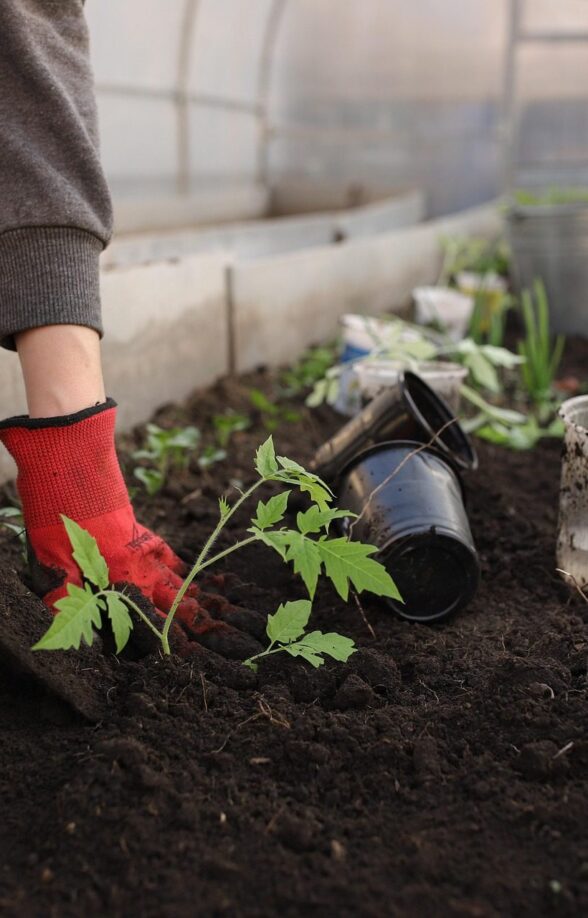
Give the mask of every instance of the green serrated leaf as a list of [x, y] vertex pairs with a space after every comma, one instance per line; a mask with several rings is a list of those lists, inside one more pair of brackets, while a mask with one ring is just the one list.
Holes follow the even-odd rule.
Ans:
[[339, 518], [352, 517], [357, 515], [349, 511], [338, 509], [322, 509], [316, 505], [312, 505], [307, 511], [297, 513], [297, 525], [301, 533], [306, 534], [319, 532], [323, 529], [326, 529], [333, 520]]
[[226, 498], [222, 497], [219, 500], [219, 511], [221, 519], [223, 519], [227, 516], [230, 511], [230, 506]]
[[333, 583], [340, 596], [347, 602], [350, 582], [358, 592], [365, 591], [402, 601], [400, 594], [393, 580], [383, 565], [368, 556], [377, 551], [376, 547], [342, 537], [337, 539], [323, 540], [316, 543], [326, 573]]
[[311, 598], [314, 597], [321, 569], [321, 557], [317, 542], [307, 538], [301, 533], [292, 530], [288, 530], [280, 533], [287, 546], [284, 560], [293, 562], [294, 572], [302, 577]]
[[304, 467], [295, 461], [283, 456], [277, 456], [278, 463], [284, 470], [301, 474], [305, 476], [316, 478], [313, 474], [308, 472]]
[[263, 531], [252, 525], [248, 530], [257, 539], [278, 552], [284, 561], [286, 560], [286, 553], [289, 542], [286, 532], [280, 531]]
[[272, 497], [266, 502], [259, 501], [257, 506], [256, 515], [252, 522], [254, 526], [261, 530], [265, 530], [279, 522], [283, 519], [287, 508], [288, 499], [291, 491], [285, 491]]
[[321, 510], [327, 510], [333, 498], [333, 496], [326, 486], [317, 479], [300, 477], [296, 478], [290, 477], [287, 473], [283, 473], [273, 476], [273, 480], [294, 486], [301, 491], [308, 493], [311, 500], [318, 505]]
[[83, 639], [90, 646], [94, 638], [94, 628], [99, 628], [101, 624], [101, 616], [100, 599], [93, 594], [90, 587], [82, 588], [70, 582], [67, 586], [68, 595], [57, 601], [55, 605], [58, 612], [44, 636], [33, 646], [31, 650], [66, 650], [71, 648], [78, 649]]
[[323, 658], [304, 643], [302, 642], [299, 642], [287, 645], [284, 649], [293, 657], [301, 657], [311, 664], [313, 667], [317, 668], [324, 664]]
[[258, 447], [255, 460], [255, 467], [261, 478], [271, 478], [278, 470], [278, 466], [275, 454], [275, 450], [271, 434], [265, 442]]
[[326, 654], [339, 661], [346, 662], [349, 658], [357, 649], [353, 640], [335, 632], [325, 633], [319, 631], [315, 631], [304, 635], [301, 642], [307, 647], [317, 654]]
[[77, 523], [64, 515], [61, 515], [72, 549], [72, 555], [79, 567], [84, 578], [100, 589], [106, 589], [109, 583], [109, 572], [106, 562], [101, 554], [95, 538]]
[[311, 614], [311, 602], [307, 600], [299, 600], [281, 604], [274, 615], [269, 615], [266, 630], [267, 634], [271, 641], [286, 644], [296, 640], [303, 633]]
[[108, 616], [111, 623], [116, 645], [116, 652], [119, 653], [123, 650], [127, 643], [133, 627], [133, 623], [128, 610], [121, 596], [114, 592], [109, 592], [104, 595], [106, 602]]

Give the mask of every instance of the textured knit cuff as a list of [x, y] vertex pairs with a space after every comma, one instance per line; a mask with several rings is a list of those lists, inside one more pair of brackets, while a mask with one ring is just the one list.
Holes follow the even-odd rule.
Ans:
[[92, 234], [80, 229], [64, 227], [27, 227], [0, 233], [0, 345], [15, 351], [15, 334], [36, 327], [59, 324], [69, 324], [87, 326], [102, 334], [99, 282], [99, 256], [103, 248], [103, 242]]

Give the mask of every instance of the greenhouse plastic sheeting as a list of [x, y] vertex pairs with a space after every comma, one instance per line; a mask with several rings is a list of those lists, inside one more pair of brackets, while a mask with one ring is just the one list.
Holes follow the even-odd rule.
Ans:
[[[159, 195], [162, 207], [173, 205], [173, 197], [198, 196], [200, 188], [263, 187], [274, 195], [251, 197], [263, 211], [267, 201], [288, 200], [287, 209], [296, 211], [298, 188], [325, 188], [330, 183], [346, 190], [343, 203], [365, 202], [398, 188], [419, 187], [425, 191], [430, 215], [446, 213], [492, 198], [502, 187], [501, 124], [510, 0], [240, 0], [88, 0], [86, 7], [90, 25], [106, 168], [117, 202]], [[554, 47], [544, 43], [526, 47], [516, 66], [520, 96], [518, 159], [521, 163], [582, 159], [588, 148], [586, 112], [588, 45], [561, 43]], [[524, 0], [523, 21], [528, 29], [572, 31], [588, 27], [587, 0]]]

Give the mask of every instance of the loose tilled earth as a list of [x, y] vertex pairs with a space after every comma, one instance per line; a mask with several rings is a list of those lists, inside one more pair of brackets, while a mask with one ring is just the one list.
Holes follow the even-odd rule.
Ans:
[[[90, 719], [80, 716], [6, 659], [0, 670], [0, 913], [10, 916], [262, 916], [285, 915], [429, 916], [580, 915], [588, 913], [588, 763], [587, 606], [563, 585], [553, 570], [560, 444], [550, 440], [528, 454], [480, 446], [480, 470], [468, 480], [470, 516], [484, 574], [479, 594], [469, 609], [443, 625], [428, 627], [402, 622], [372, 598], [346, 607], [328, 587], [317, 594], [313, 626], [353, 636], [361, 650], [345, 665], [331, 662], [317, 672], [301, 662], [278, 656], [253, 673], [208, 651], [166, 661], [158, 655], [122, 662], [93, 653], [45, 656], [53, 684], [77, 685], [82, 710], [87, 673], [103, 687], [98, 712], [86, 704]], [[230, 492], [230, 479], [250, 480], [253, 450], [267, 436], [260, 422], [234, 438], [229, 459], [207, 471], [177, 475], [158, 498], [134, 497], [139, 517], [166, 537], [183, 556], [192, 558], [216, 519], [218, 495]], [[231, 599], [266, 615], [284, 600], [304, 596], [302, 585], [267, 548], [255, 546], [231, 557]], [[0, 613], [5, 621], [19, 622], [30, 643], [44, 622], [45, 610], [21, 583], [19, 546], [5, 530], [0, 536]], [[155, 418], [160, 423], [195, 423], [206, 429], [207, 418], [228, 406], [248, 410], [247, 384], [271, 390], [270, 377], [258, 373], [248, 380], [223, 382], [179, 408], [165, 408]], [[300, 421], [282, 426], [274, 436], [280, 451], [304, 463], [336, 423], [333, 414], [302, 409]], [[567, 358], [567, 372], [586, 372], [588, 345], [575, 344]], [[121, 440], [123, 453], [139, 441]]]

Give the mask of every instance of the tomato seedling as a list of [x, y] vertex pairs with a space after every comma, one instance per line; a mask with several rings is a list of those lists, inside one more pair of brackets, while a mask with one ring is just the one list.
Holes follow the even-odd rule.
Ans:
[[[377, 547], [340, 537], [330, 538], [329, 529], [334, 519], [352, 515], [347, 511], [330, 507], [334, 496], [320, 478], [286, 457], [276, 456], [271, 435], [257, 450], [255, 460], [257, 479], [231, 506], [225, 498], [219, 499], [219, 519], [178, 592], [160, 631], [128, 596], [110, 587], [108, 568], [95, 539], [76, 523], [64, 517], [63, 521], [72, 546], [73, 556], [81, 571], [83, 586], [67, 583], [67, 595], [56, 603], [57, 613], [49, 629], [33, 649], [48, 650], [79, 648], [82, 640], [91, 645], [95, 630], [100, 628], [103, 612], [110, 618], [118, 653], [126, 645], [133, 627], [131, 611], [138, 615], [157, 636], [165, 653], [170, 654], [169, 634], [178, 606], [190, 585], [201, 572], [238, 550], [259, 541], [278, 553], [285, 563], [292, 563], [294, 572], [301, 576], [309, 595], [308, 615], [301, 628], [301, 607], [287, 603], [279, 613], [278, 624], [287, 619], [293, 609], [298, 609], [297, 649], [292, 636], [288, 641], [280, 640], [274, 625], [268, 624], [271, 644], [264, 656], [278, 643], [291, 653], [317, 665], [316, 658], [326, 653], [332, 656], [349, 648], [345, 641], [341, 644], [337, 635], [314, 632], [303, 636], [320, 575], [324, 573], [344, 600], [348, 599], [350, 584], [358, 592], [367, 591], [380, 596], [402, 600], [393, 579], [382, 565], [372, 557]], [[265, 501], [259, 501], [246, 536], [229, 547], [211, 556], [212, 549], [220, 534], [237, 511], [263, 484], [274, 482], [289, 487]], [[312, 502], [309, 509], [296, 515], [296, 529], [279, 526], [285, 518], [289, 495], [294, 488], [306, 493]]]

